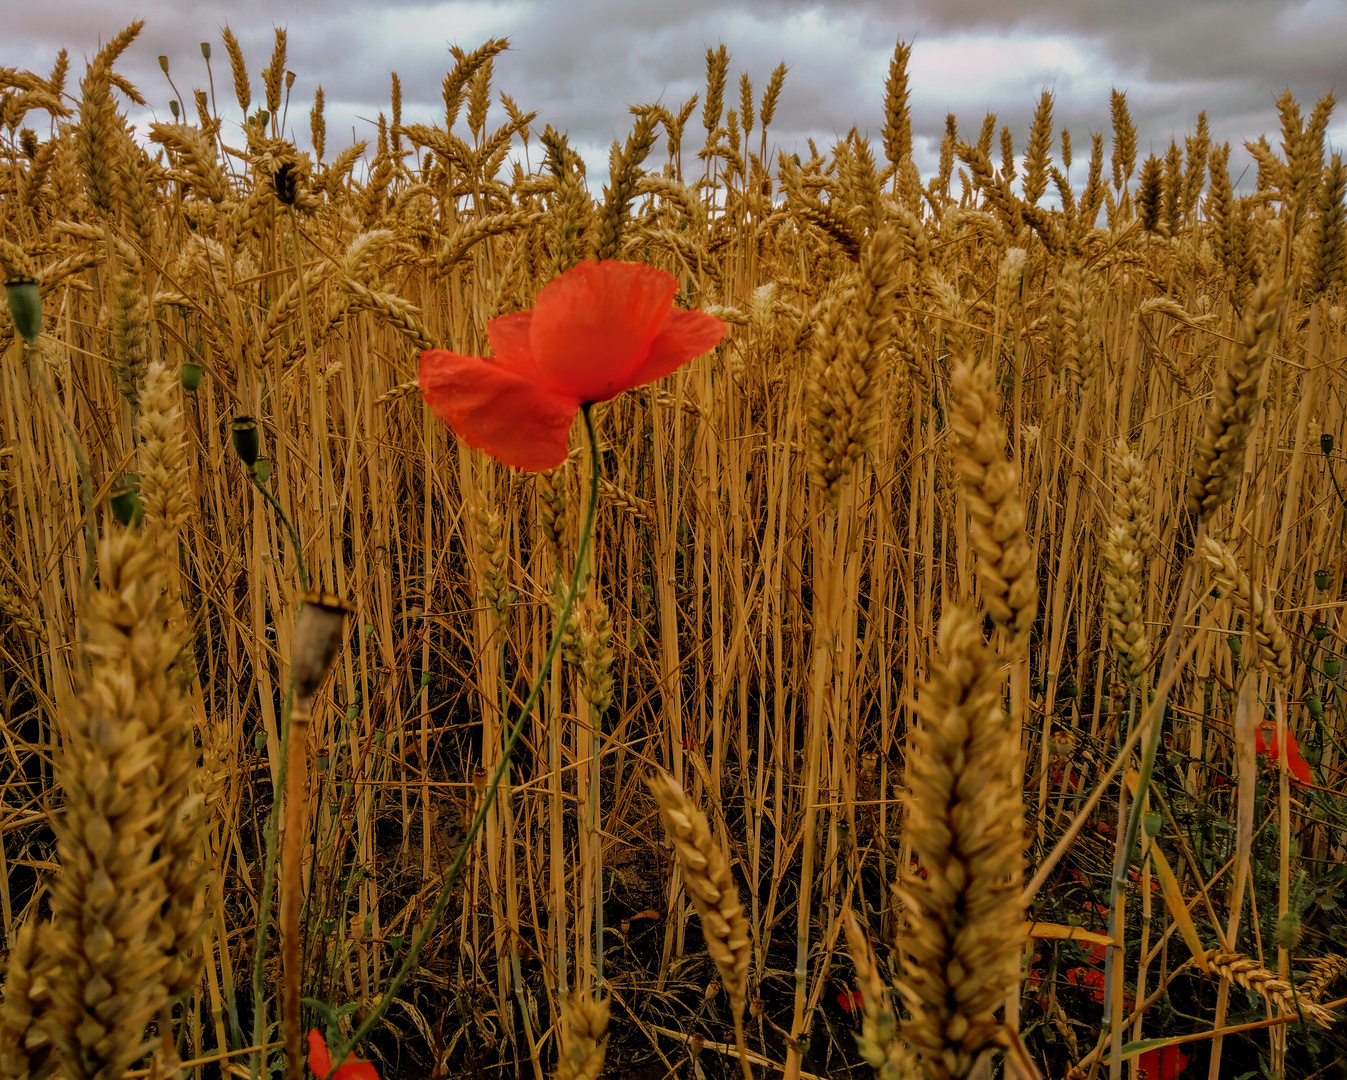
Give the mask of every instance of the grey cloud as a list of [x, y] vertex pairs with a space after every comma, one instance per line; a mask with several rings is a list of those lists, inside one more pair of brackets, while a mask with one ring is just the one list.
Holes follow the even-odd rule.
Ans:
[[[170, 90], [155, 62], [159, 52], [171, 55], [174, 80], [185, 95], [207, 82], [197, 42], [211, 40], [216, 91], [223, 110], [236, 117], [229, 70], [218, 32], [227, 21], [243, 43], [258, 100], [275, 24], [289, 28], [288, 67], [297, 73], [289, 125], [302, 142], [307, 135], [307, 108], [320, 81], [328, 99], [330, 146], [353, 126], [365, 138], [369, 121], [388, 108], [389, 70], [401, 74], [407, 118], [427, 121], [443, 116], [439, 87], [450, 64], [449, 42], [470, 48], [489, 36], [509, 35], [513, 47], [496, 62], [494, 86], [569, 135], [589, 160], [591, 181], [602, 182], [608, 144], [630, 131], [629, 104], [656, 100], [675, 106], [704, 89], [705, 50], [724, 39], [732, 54], [726, 108], [737, 105], [739, 72], [748, 71], [759, 97], [771, 69], [783, 58], [791, 68], [772, 130], [773, 142], [789, 152], [811, 135], [826, 143], [855, 125], [878, 140], [887, 64], [898, 37], [915, 42], [914, 69], [926, 49], [947, 49], [949, 67], [969, 66], [970, 90], [954, 78], [932, 87], [914, 73], [911, 95], [914, 129], [930, 169], [947, 111], [956, 110], [964, 133], [975, 133], [987, 108], [1012, 127], [1022, 147], [1040, 89], [1055, 91], [1057, 127], [1070, 127], [1082, 169], [1092, 131], [1108, 131], [1108, 86], [1126, 88], [1144, 153], [1192, 131], [1199, 108], [1206, 108], [1215, 138], [1235, 142], [1275, 130], [1274, 96], [1289, 83], [1307, 110], [1340, 72], [1347, 35], [1347, 5], [1257, 0], [1137, 0], [1123, 5], [1107, 0], [758, 0], [686, 0], [678, 5], [612, 0], [514, 0], [504, 3], [417, 4], [407, 0], [297, 0], [279, 5], [258, 0], [207, 0], [190, 8], [168, 0], [140, 0], [146, 30], [119, 67], [166, 116]], [[112, 0], [51, 0], [9, 7], [0, 63], [46, 71], [61, 44], [72, 50], [72, 92], [84, 58], [124, 25], [126, 8]], [[959, 43], [979, 39], [1006, 73], [981, 89], [970, 61], [960, 61]], [[1089, 61], [1077, 71], [1014, 50], [1054, 39]], [[686, 142], [699, 145], [700, 108]]]

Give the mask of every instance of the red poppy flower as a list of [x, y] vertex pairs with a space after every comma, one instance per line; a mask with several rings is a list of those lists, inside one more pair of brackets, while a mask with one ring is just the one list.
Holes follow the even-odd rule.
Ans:
[[[309, 1050], [308, 1063], [310, 1069], [318, 1078], [326, 1077], [332, 1066], [332, 1060], [323, 1035], [316, 1029], [311, 1029], [308, 1035]], [[333, 1075], [332, 1080], [380, 1080], [375, 1066], [367, 1061], [347, 1058]]]
[[843, 1010], [849, 1013], [863, 1008], [864, 1000], [861, 991], [857, 990], [837, 992], [836, 999]]
[[[1301, 784], [1310, 784], [1312, 779], [1310, 767], [1301, 755], [1294, 732], [1288, 726], [1287, 731], [1288, 759], [1288, 767], [1294, 779]], [[1256, 731], [1256, 753], [1268, 755], [1271, 762], [1279, 761], [1280, 749], [1275, 734], [1275, 729], [1271, 729], [1271, 742], [1264, 741], [1261, 724]]]
[[500, 316], [487, 325], [494, 358], [472, 357], [440, 349], [422, 352], [419, 378], [422, 395], [438, 417], [468, 443], [510, 465], [536, 471], [552, 468], [564, 462], [571, 425], [580, 403], [607, 400], [624, 391], [657, 380], [718, 345], [726, 329], [722, 321], [701, 311], [674, 310], [673, 303], [678, 284], [670, 274], [648, 266], [609, 261], [586, 261], [563, 273], [540, 291], [533, 311]]
[[1138, 1071], [1149, 1080], [1175, 1080], [1184, 1071], [1189, 1060], [1178, 1044], [1144, 1051], [1138, 1059]]

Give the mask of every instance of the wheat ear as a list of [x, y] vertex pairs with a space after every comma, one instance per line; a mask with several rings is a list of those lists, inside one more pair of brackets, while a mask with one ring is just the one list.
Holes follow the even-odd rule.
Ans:
[[50, 1074], [54, 1065], [52, 1043], [43, 1018], [50, 1005], [49, 985], [45, 972], [51, 962], [46, 941], [48, 926], [31, 915], [20, 929], [10, 952], [3, 999], [0, 1003], [0, 1076], [7, 1080], [38, 1080]]
[[748, 1063], [742, 1016], [746, 998], [750, 945], [748, 921], [726, 855], [713, 840], [705, 815], [695, 807], [670, 775], [660, 771], [647, 776], [647, 783], [659, 807], [667, 834], [672, 841], [687, 891], [700, 919], [708, 950], [717, 968], [732, 1009], [737, 1046], [746, 1080], [752, 1080]]
[[100, 587], [89, 596], [82, 620], [91, 670], [89, 682], [67, 714], [68, 737], [58, 775], [66, 796], [65, 810], [55, 822], [61, 871], [50, 892], [53, 920], [50, 936], [52, 1005], [44, 1018], [67, 1080], [116, 1080], [144, 1051], [145, 1025], [168, 1000], [166, 955], [174, 937], [162, 919], [169, 896], [164, 879], [162, 839], [179, 810], [164, 803], [169, 784], [164, 759], [164, 734], [182, 723], [183, 705], [176, 667], [178, 648], [168, 628], [157, 550], [140, 532], [128, 532], [105, 539], [100, 550]]
[[1262, 996], [1283, 1015], [1299, 1015], [1329, 1029], [1338, 1018], [1334, 1013], [1312, 1002], [1304, 995], [1296, 995], [1290, 983], [1262, 966], [1256, 961], [1241, 954], [1214, 949], [1205, 954], [1214, 973]]
[[856, 975], [856, 983], [862, 998], [862, 1030], [856, 1037], [858, 1051], [880, 1080], [905, 1080], [913, 1074], [911, 1056], [900, 1037], [890, 989], [879, 975], [876, 959], [858, 919], [849, 908], [843, 916], [843, 926]]
[[610, 1008], [608, 1000], [597, 1000], [585, 994], [578, 993], [568, 1002], [563, 1003], [560, 1025], [558, 1063], [554, 1076], [555, 1080], [597, 1080], [602, 1072], [606, 1050], [606, 1034]]
[[1003, 1033], [995, 1014], [1018, 979], [1022, 936], [1019, 894], [1023, 867], [1023, 810], [1018, 781], [1019, 738], [1000, 708], [1001, 673], [995, 656], [982, 641], [981, 616], [967, 607], [956, 607], [941, 620], [938, 656], [916, 706], [922, 721], [911, 735], [908, 769], [908, 836], [926, 876], [908, 873], [895, 889], [907, 916], [905, 979], [901, 988], [911, 1013], [902, 1030], [929, 1080], [959, 1080], [970, 1075]]
[[1247, 302], [1229, 362], [1218, 378], [1206, 416], [1204, 434], [1198, 438], [1187, 495], [1188, 509], [1202, 520], [1209, 519], [1233, 494], [1243, 469], [1249, 431], [1262, 400], [1262, 378], [1279, 320], [1283, 290], [1280, 282], [1263, 281]]
[[1260, 659], [1280, 686], [1289, 691], [1291, 684], [1293, 650], [1289, 639], [1261, 594], [1252, 590], [1251, 584], [1232, 552], [1213, 537], [1208, 536], [1204, 539], [1201, 555], [1213, 569], [1215, 580], [1222, 590], [1235, 604], [1237, 611], [1246, 613], [1253, 609], [1254, 633]]

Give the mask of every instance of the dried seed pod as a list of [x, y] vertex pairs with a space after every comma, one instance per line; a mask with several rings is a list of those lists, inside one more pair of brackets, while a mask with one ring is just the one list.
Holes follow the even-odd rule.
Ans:
[[291, 668], [294, 691], [294, 709], [308, 708], [340, 651], [344, 641], [345, 620], [350, 608], [349, 603], [332, 594], [312, 592], [305, 595], [294, 639]]

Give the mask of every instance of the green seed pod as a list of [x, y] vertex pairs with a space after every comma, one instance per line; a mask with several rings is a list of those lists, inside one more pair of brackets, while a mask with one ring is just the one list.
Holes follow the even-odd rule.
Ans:
[[1153, 812], [1149, 812], [1143, 815], [1143, 827], [1148, 837], [1153, 838], [1161, 833], [1163, 826], [1163, 815]]
[[1328, 569], [1318, 569], [1314, 571], [1314, 582], [1316, 589], [1322, 592], [1327, 589], [1330, 581], [1330, 575]]
[[1241, 636], [1232, 634], [1228, 636], [1227, 641], [1230, 652], [1237, 657], [1241, 655], [1243, 642]]
[[1327, 635], [1327, 625], [1321, 622], [1312, 625], [1311, 630], [1312, 636], [1316, 642], [1322, 642]]
[[268, 482], [272, 471], [272, 463], [270, 459], [261, 459], [256, 462], [253, 470], [256, 481], [260, 484], [264, 484]]
[[114, 489], [109, 498], [109, 503], [115, 518], [124, 527], [138, 527], [143, 522], [144, 510], [138, 488], [130, 484], [124, 484]]
[[389, 936], [389, 944], [394, 952], [400, 951], [404, 940], [404, 935], [401, 933], [394, 933]]
[[329, 766], [329, 759], [327, 755], [320, 755], [315, 758], [315, 769], [319, 772], [326, 772]]
[[245, 465], [251, 469], [257, 462], [260, 449], [260, 436], [257, 421], [249, 416], [241, 416], [231, 421], [231, 441], [236, 454]]
[[267, 744], [267, 734], [264, 730], [256, 733], [254, 737], [254, 744], [256, 752], [261, 753], [265, 751]]
[[1341, 660], [1336, 657], [1332, 657], [1325, 660], [1323, 664], [1323, 671], [1325, 675], [1332, 679], [1336, 679], [1340, 673], [1341, 669]]
[[1317, 720], [1323, 718], [1324, 712], [1322, 703], [1317, 696], [1311, 696], [1305, 699], [1305, 704], [1311, 716]]
[[201, 54], [206, 61], [209, 62], [211, 58], [211, 43], [204, 41], [199, 44], [200, 46]]
[[1302, 923], [1299, 913], [1289, 911], [1278, 920], [1275, 937], [1278, 945], [1282, 949], [1293, 950], [1298, 946], [1302, 935]]
[[1306, 746], [1302, 752], [1302, 756], [1308, 766], [1317, 767], [1320, 763], [1322, 759], [1322, 748], [1314, 746]]
[[1079, 686], [1074, 682], [1068, 682], [1063, 688], [1064, 695], [1072, 700], [1080, 696]]
[[203, 368], [195, 363], [188, 362], [183, 364], [180, 373], [180, 379], [183, 389], [190, 392], [194, 392], [199, 388], [203, 374]]
[[172, 115], [176, 122], [180, 117], [180, 107], [179, 102], [175, 99], [171, 99], [169, 103], [169, 107]]
[[11, 318], [17, 331], [28, 345], [33, 345], [42, 331], [42, 306], [37, 280], [31, 276], [19, 274], [5, 279], [4, 283]]
[[1320, 445], [1322, 453], [1326, 456], [1330, 456], [1333, 452], [1334, 448], [1334, 436], [1330, 433], [1325, 432], [1320, 435]]
[[165, 74], [169, 74], [169, 57], [163, 53], [158, 56], [158, 62], [161, 69]]

